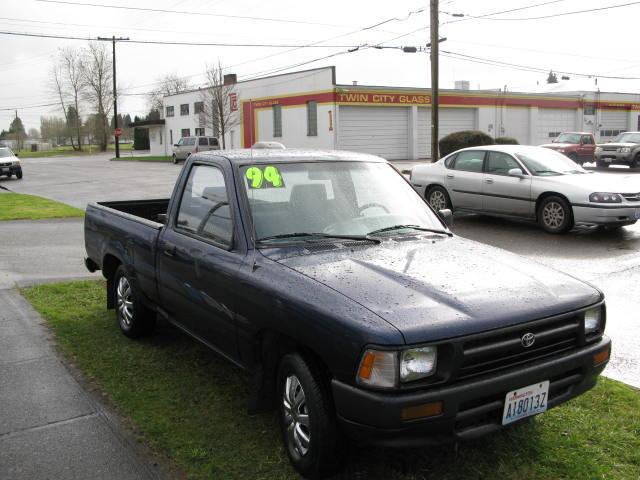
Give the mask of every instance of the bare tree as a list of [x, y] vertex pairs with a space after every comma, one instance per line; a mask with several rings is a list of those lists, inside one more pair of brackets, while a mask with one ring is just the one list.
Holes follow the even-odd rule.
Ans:
[[96, 137], [101, 151], [106, 151], [108, 143], [109, 119], [113, 104], [112, 67], [111, 57], [103, 43], [90, 42], [83, 53], [81, 67], [81, 75], [85, 89], [82, 96], [91, 106], [95, 113], [96, 131]]
[[[62, 110], [65, 118], [65, 124], [68, 124], [67, 107], [66, 96], [66, 92], [64, 83], [64, 79], [63, 70], [59, 64], [53, 66], [52, 70], [51, 83], [51, 88], [55, 93], [58, 98]], [[79, 148], [75, 145], [73, 136], [71, 134], [71, 144], [73, 149], [76, 150]]]
[[163, 105], [163, 96], [181, 93], [188, 90], [190, 87], [189, 81], [187, 79], [179, 77], [174, 73], [163, 75], [158, 80], [159, 86], [152, 91], [149, 96], [149, 108], [151, 112], [155, 110], [162, 113]]
[[[81, 119], [80, 100], [84, 93], [85, 87], [84, 79], [82, 73], [82, 55], [80, 51], [75, 49], [68, 48], [60, 50], [59, 55], [59, 61], [62, 72], [64, 82], [66, 86], [66, 93], [69, 99], [69, 103], [75, 108], [68, 108], [66, 114], [65, 113], [67, 124], [76, 134], [78, 149], [81, 150]], [[72, 139], [73, 133], [69, 132]]]
[[222, 143], [222, 149], [226, 148], [226, 142], [225, 137], [227, 132], [234, 126], [238, 125], [240, 120], [234, 98], [236, 95], [235, 84], [224, 85], [224, 81], [223, 68], [219, 60], [217, 65], [208, 66], [206, 73], [206, 86], [200, 91], [200, 98], [202, 102], [202, 109], [199, 113], [203, 128], [206, 125], [211, 126], [214, 135], [219, 137]]

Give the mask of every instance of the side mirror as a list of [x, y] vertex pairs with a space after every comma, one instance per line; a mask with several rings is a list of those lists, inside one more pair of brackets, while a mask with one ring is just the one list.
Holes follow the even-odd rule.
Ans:
[[513, 168], [508, 170], [508, 176], [520, 178], [523, 178], [524, 176], [523, 171], [519, 168]]
[[453, 225], [453, 215], [451, 210], [449, 209], [442, 209], [437, 212], [442, 221], [449, 227]]

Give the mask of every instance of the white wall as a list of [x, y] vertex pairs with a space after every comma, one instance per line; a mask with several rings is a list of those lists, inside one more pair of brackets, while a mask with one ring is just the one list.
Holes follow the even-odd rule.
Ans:
[[[295, 106], [282, 108], [282, 137], [273, 137], [273, 113], [272, 108], [262, 109], [255, 112], [257, 120], [256, 137], [253, 141], [275, 141], [283, 143], [288, 148], [334, 149], [334, 132], [330, 130], [329, 111], [335, 118], [334, 105], [319, 104], [317, 108], [317, 136], [307, 136], [307, 110], [306, 105]], [[332, 128], [336, 128], [334, 120]]]

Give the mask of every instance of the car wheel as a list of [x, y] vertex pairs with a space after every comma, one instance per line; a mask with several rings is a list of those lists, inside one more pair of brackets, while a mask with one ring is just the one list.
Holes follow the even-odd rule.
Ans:
[[172, 160], [174, 164], [178, 164], [178, 160], [175, 153], [174, 155], [173, 153], [172, 158]]
[[115, 294], [116, 315], [120, 328], [123, 334], [131, 338], [136, 338], [148, 335], [152, 332], [155, 326], [156, 318], [155, 312], [143, 305], [136, 290], [135, 284], [127, 273], [124, 266], [120, 265], [116, 271], [114, 279]]
[[[23, 178], [23, 174], [22, 171], [20, 171], [16, 173], [16, 177], [17, 179], [21, 179]], [[11, 176], [12, 175], [9, 175], [9, 179]]]
[[630, 168], [638, 168], [638, 167], [640, 164], [640, 154], [639, 154], [635, 156], [633, 160], [630, 164]]
[[283, 357], [278, 370], [277, 383], [280, 402], [279, 413], [282, 438], [288, 456], [293, 466], [303, 477], [312, 479], [325, 478], [339, 469], [345, 457], [344, 442], [337, 426], [328, 384], [300, 354], [288, 354]]
[[431, 186], [427, 191], [425, 196], [427, 201], [432, 208], [437, 212], [443, 209], [451, 209], [452, 207], [450, 199], [446, 189], [440, 186]]
[[538, 223], [546, 232], [556, 234], [568, 232], [574, 226], [573, 213], [571, 207], [567, 201], [563, 198], [558, 196], [552, 195], [543, 199], [538, 208]]

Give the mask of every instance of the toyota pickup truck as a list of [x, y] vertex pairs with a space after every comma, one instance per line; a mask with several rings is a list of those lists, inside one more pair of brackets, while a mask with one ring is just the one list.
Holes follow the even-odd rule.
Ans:
[[91, 272], [100, 269], [106, 279], [107, 308], [114, 308], [121, 333], [133, 338], [152, 333], [157, 318], [165, 319], [246, 371], [251, 382], [250, 411], [277, 410], [285, 449], [294, 467], [306, 478], [323, 478], [339, 468], [349, 441], [395, 447], [441, 444], [477, 438], [502, 429], [572, 399], [593, 387], [609, 359], [611, 342], [604, 334], [606, 312], [603, 294], [591, 285], [513, 254], [453, 235], [448, 226], [451, 211], [435, 212], [385, 159], [353, 152], [264, 150], [210, 151], [190, 156], [182, 170], [170, 199], [92, 203], [87, 208], [85, 220], [86, 265]]

